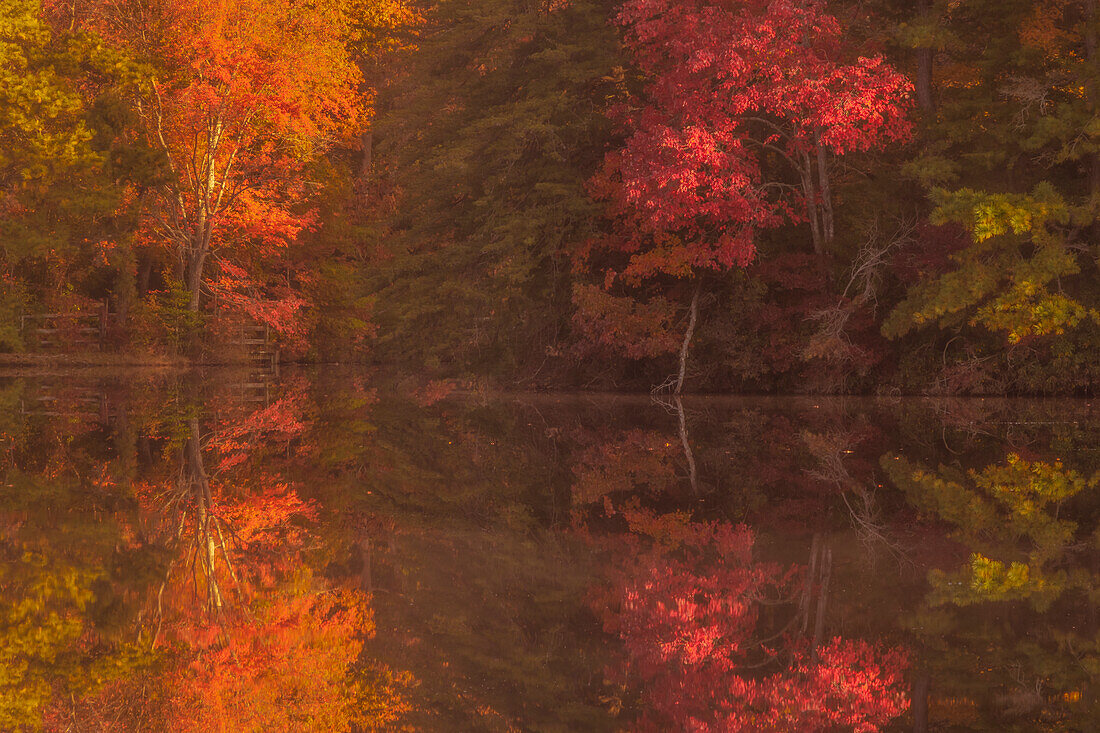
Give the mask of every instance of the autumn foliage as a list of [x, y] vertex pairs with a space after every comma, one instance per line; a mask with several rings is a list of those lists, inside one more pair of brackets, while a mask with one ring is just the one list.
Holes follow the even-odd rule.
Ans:
[[1093, 393], [1100, 374], [1100, 299], [1093, 252], [1100, 230], [1100, 12], [1095, 0], [874, 0], [583, 0], [555, 1], [263, 0], [9, 0], [0, 13], [0, 345], [3, 352], [114, 352], [127, 358], [244, 361], [259, 343], [285, 361], [376, 361], [424, 373], [424, 381], [487, 379], [524, 386], [718, 392]]
[[908, 709], [904, 674], [907, 664], [903, 650], [837, 636], [816, 648], [797, 634], [796, 621], [780, 623], [776, 611], [792, 601], [804, 568], [785, 568], [753, 557], [754, 538], [749, 528], [718, 522], [692, 522], [685, 514], [661, 515], [630, 507], [621, 512], [634, 535], [626, 541], [634, 558], [613, 572], [610, 584], [593, 595], [593, 606], [603, 616], [604, 626], [622, 645], [621, 659], [609, 670], [611, 681], [622, 685], [627, 694], [637, 695], [637, 711], [631, 729], [641, 731], [683, 730], [704, 731], [877, 731]]
[[147, 64], [147, 75], [135, 82], [129, 92], [145, 143], [160, 156], [165, 167], [163, 178], [150, 192], [133, 192], [148, 199], [137, 235], [140, 245], [164, 250], [175, 278], [188, 295], [188, 308], [197, 311], [204, 296], [214, 297], [221, 307], [270, 325], [291, 339], [302, 336], [295, 319], [306, 304], [290, 280], [273, 276], [285, 254], [318, 219], [310, 203], [317, 187], [310, 168], [333, 148], [355, 148], [370, 117], [370, 104], [353, 45], [365, 25], [380, 33], [386, 25], [415, 21], [415, 15], [398, 4], [372, 4], [333, 0], [312, 4], [306, 13], [295, 2], [243, 0], [209, 3], [162, 1], [143, 8], [113, 2], [51, 3], [48, 9], [59, 24], [90, 30]]
[[[757, 0], [732, 5], [633, 0], [624, 4], [616, 19], [643, 80], [643, 90], [611, 111], [627, 136], [622, 148], [609, 154], [592, 184], [594, 194], [607, 202], [614, 232], [578, 251], [578, 262], [602, 275], [602, 287], [636, 298], [637, 287], [661, 278], [675, 282], [748, 265], [755, 257], [761, 233], [788, 223], [809, 222], [814, 252], [824, 254], [834, 235], [830, 158], [906, 140], [912, 129], [907, 117], [909, 82], [879, 55], [858, 56], [846, 42], [840, 24], [819, 2], [797, 3], [780, 0]], [[599, 322], [585, 308], [610, 308], [581, 288], [576, 299], [582, 324]], [[622, 344], [633, 356], [659, 351]]]

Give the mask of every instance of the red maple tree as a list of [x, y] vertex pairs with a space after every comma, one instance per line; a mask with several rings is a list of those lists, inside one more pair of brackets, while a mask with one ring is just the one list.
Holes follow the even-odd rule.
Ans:
[[[581, 286], [577, 292], [578, 324], [586, 337], [610, 345], [635, 332], [645, 334], [648, 351], [621, 344], [633, 356], [667, 353], [670, 343], [653, 336], [671, 318], [665, 292], [690, 291], [689, 321], [682, 344], [677, 392], [682, 388], [687, 351], [697, 319], [702, 274], [746, 266], [755, 256], [758, 232], [788, 223], [809, 222], [814, 253], [824, 257], [834, 232], [830, 160], [852, 151], [876, 149], [908, 138], [911, 129], [906, 117], [911, 83], [877, 55], [859, 56], [845, 39], [841, 25], [818, 0], [747, 0], [743, 2], [627, 0], [616, 19], [624, 29], [626, 45], [645, 81], [642, 91], [611, 111], [627, 135], [623, 147], [610, 153], [592, 183], [593, 195], [606, 202], [614, 228], [609, 235], [587, 243], [575, 254], [578, 267], [603, 274], [600, 285]], [[651, 318], [649, 330], [635, 325], [627, 332], [600, 334], [600, 310], [613, 307]], [[656, 314], [641, 306], [614, 306], [614, 298], [645, 301]], [[597, 287], [608, 292], [603, 298], [591, 292]]]

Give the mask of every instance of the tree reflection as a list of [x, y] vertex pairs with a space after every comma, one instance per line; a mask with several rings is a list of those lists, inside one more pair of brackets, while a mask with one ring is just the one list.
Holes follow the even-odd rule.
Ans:
[[411, 730], [578, 730], [817, 731], [955, 727], [1022, 731], [1095, 728], [1097, 517], [1094, 419], [1075, 424], [993, 403], [941, 404], [691, 399], [661, 407], [649, 400], [470, 396], [437, 388], [413, 398], [340, 375], [294, 379], [260, 394], [214, 380], [84, 386], [74, 380], [0, 384], [0, 730], [94, 731]]
[[609, 582], [593, 595], [593, 608], [601, 615], [605, 629], [619, 639], [623, 650], [618, 662], [609, 669], [610, 678], [635, 702], [619, 701], [633, 709], [631, 729], [641, 731], [687, 730], [704, 731], [767, 731], [878, 730], [905, 710], [908, 702], [903, 680], [907, 660], [902, 650], [836, 636], [826, 641], [822, 635], [823, 610], [819, 612], [812, 637], [807, 635], [812, 593], [819, 592], [818, 609], [823, 609], [828, 579], [819, 585], [810, 569], [761, 561], [753, 556], [754, 536], [748, 528], [723, 522], [696, 522], [684, 513], [663, 514], [628, 506], [614, 512], [629, 527], [629, 534], [596, 540], [616, 549]]
[[[38, 474], [9, 469], [6, 483], [24, 490], [7, 496], [9, 562], [5, 564], [0, 615], [9, 679], [0, 683], [0, 728], [5, 730], [172, 731], [363, 730], [388, 727], [402, 710], [406, 677], [361, 657], [363, 641], [375, 632], [369, 598], [353, 579], [321, 573], [316, 564], [324, 540], [315, 534], [320, 515], [316, 503], [302, 498], [294, 483], [263, 465], [264, 451], [304, 439], [304, 421], [297, 419], [303, 395], [251, 410], [239, 405], [205, 420], [203, 403], [177, 399], [155, 414], [111, 421], [117, 431], [140, 423], [143, 436], [114, 442], [128, 454], [100, 462], [100, 470], [71, 479], [48, 461], [34, 460], [34, 449], [49, 443], [53, 418], [27, 426], [26, 455], [12, 460], [25, 469], [41, 466]], [[59, 554], [78, 537], [59, 517], [72, 516], [102, 541]], [[69, 441], [59, 453], [68, 464], [90, 461]], [[11, 502], [36, 493], [51, 500], [52, 506]], [[11, 556], [13, 548], [32, 540], [42, 552]]]
[[923, 603], [905, 621], [924, 647], [933, 704], [931, 715], [982, 726], [1019, 730], [1083, 730], [1092, 727], [1100, 711], [1092, 682], [1100, 667], [1095, 601], [1100, 579], [1096, 574], [1097, 545], [1091, 495], [1100, 482], [1100, 474], [1089, 478], [1057, 461], [1028, 460], [1013, 452], [981, 469], [964, 470], [946, 465], [933, 470], [895, 455], [885, 457], [882, 465], [915, 506], [948, 524], [967, 555], [953, 567], [929, 571], [930, 589]]

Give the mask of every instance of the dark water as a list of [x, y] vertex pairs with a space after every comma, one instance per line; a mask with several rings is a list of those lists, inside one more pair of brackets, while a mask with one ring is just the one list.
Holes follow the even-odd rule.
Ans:
[[303, 372], [263, 381], [245, 375], [0, 378], [0, 547], [0, 730], [68, 731], [603, 731], [1098, 730], [1100, 535], [1097, 530], [1100, 414], [1089, 401], [696, 398], [676, 402], [624, 397], [460, 394], [363, 373]]

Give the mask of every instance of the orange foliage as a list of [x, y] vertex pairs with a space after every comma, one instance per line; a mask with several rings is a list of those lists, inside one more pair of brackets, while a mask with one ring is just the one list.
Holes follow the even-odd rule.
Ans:
[[[293, 336], [295, 311], [286, 279], [264, 274], [316, 219], [308, 204], [315, 188], [309, 180], [308, 166], [332, 146], [356, 147], [369, 115], [363, 81], [352, 48], [368, 6], [346, 0], [322, 0], [305, 6], [293, 0], [221, 0], [217, 3], [162, 0], [137, 5], [107, 0], [80, 3], [47, 0], [47, 9], [59, 24], [93, 30], [113, 44], [150, 63], [148, 77], [135, 83], [131, 95], [148, 143], [162, 154], [168, 173], [139, 229], [139, 243], [166, 247], [180, 265], [176, 274], [190, 294], [189, 308], [197, 311], [202, 293], [212, 293], [232, 307]], [[365, 21], [370, 24], [401, 23], [412, 17], [397, 0], [385, 0]], [[215, 278], [208, 277], [210, 263], [217, 265]]]
[[357, 661], [364, 637], [373, 633], [373, 619], [362, 594], [344, 590], [313, 593], [295, 597], [282, 597], [259, 608], [253, 618], [244, 617], [224, 627], [196, 629], [191, 641], [195, 652], [190, 663], [176, 671], [169, 715], [171, 731], [224, 731], [228, 733], [277, 730], [342, 731], [394, 719], [401, 706], [398, 698], [390, 710], [379, 713], [358, 708], [354, 689], [345, 684], [349, 667]]
[[1042, 51], [1048, 60], [1064, 59], [1065, 49], [1077, 43], [1076, 34], [1058, 25], [1065, 13], [1068, 0], [1042, 0], [1035, 4], [1034, 8], [1021, 27], [1019, 34], [1021, 44], [1026, 48], [1034, 48]]

